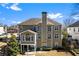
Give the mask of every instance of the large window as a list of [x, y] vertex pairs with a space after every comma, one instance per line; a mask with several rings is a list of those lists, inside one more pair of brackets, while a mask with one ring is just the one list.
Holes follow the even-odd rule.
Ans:
[[51, 26], [48, 26], [48, 31], [51, 31]]
[[55, 34], [55, 38], [59, 38], [59, 35], [57, 34]]
[[24, 41], [24, 35], [22, 35], [22, 41]]
[[26, 35], [26, 41], [34, 41], [33, 38], [34, 38], [33, 35]]
[[48, 39], [51, 39], [51, 34], [48, 34]]
[[33, 39], [34, 37], [32, 36], [34, 35], [30, 36], [30, 41], [35, 41]]
[[28, 35], [26, 35], [26, 41], [30, 41], [30, 36]]
[[21, 35], [21, 40], [25, 42], [30, 41], [28, 42], [34, 41], [34, 35], [30, 35], [26, 34], [27, 35]]

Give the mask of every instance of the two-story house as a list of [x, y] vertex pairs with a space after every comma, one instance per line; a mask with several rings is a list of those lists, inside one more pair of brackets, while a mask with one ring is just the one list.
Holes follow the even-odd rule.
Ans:
[[[70, 42], [72, 42], [70, 44], [75, 46], [73, 47], [79, 48], [79, 21], [76, 22], [68, 26], [67, 31], [70, 37], [68, 38]], [[70, 38], [71, 39], [69, 39], [69, 38]]]
[[72, 39], [76, 39], [79, 40], [79, 21], [76, 22], [68, 26], [67, 31], [70, 36], [72, 36]]
[[61, 31], [61, 24], [51, 19], [47, 18], [47, 12], [42, 12], [42, 18], [32, 18], [23, 22], [18, 25], [20, 37], [20, 41], [21, 51], [27, 49], [25, 50], [29, 49], [27, 48], [28, 46], [30, 50], [32, 46], [33, 48], [34, 46], [34, 50], [36, 50], [36, 48], [45, 46], [46, 47], [54, 48], [55, 47], [62, 47]]

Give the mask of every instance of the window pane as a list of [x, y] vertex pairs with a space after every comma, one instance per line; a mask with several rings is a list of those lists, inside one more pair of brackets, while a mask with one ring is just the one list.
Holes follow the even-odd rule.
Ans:
[[30, 39], [29, 35], [26, 35], [26, 41], [30, 41]]
[[51, 31], [51, 26], [48, 26], [48, 31]]
[[24, 42], [24, 35], [22, 35], [22, 39]]
[[38, 39], [40, 39], [40, 34], [38, 34]]
[[35, 41], [33, 40], [33, 36], [30, 37], [31, 41]]
[[34, 25], [32, 28], [33, 31], [36, 31], [36, 27]]
[[39, 31], [40, 30], [40, 26], [36, 26], [36, 31]]
[[55, 26], [55, 30], [58, 30], [58, 26]]
[[74, 27], [74, 31], [75, 33], [75, 29]]
[[55, 34], [55, 38], [58, 38], [59, 35], [57, 34]]
[[48, 34], [48, 39], [51, 39], [51, 34]]

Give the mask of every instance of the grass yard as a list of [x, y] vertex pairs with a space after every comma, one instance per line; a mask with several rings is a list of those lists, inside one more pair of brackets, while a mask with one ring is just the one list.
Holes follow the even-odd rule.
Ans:
[[20, 56], [74, 56], [69, 52], [65, 52], [63, 51], [57, 52], [57, 50], [54, 50], [50, 51], [37, 51], [36, 53], [34, 52], [29, 52], [27, 53], [26, 51], [25, 55], [17, 55]]
[[[62, 51], [62, 50], [58, 52], [57, 50], [53, 50], [51, 51], [37, 51], [36, 53], [34, 52], [28, 52], [28, 56], [71, 56], [73, 55], [69, 52]], [[6, 45], [8, 44], [4, 42], [0, 42], [0, 48]], [[20, 56], [27, 56], [27, 51], [25, 55], [17, 55]], [[77, 50], [78, 52], [79, 50], [79, 49]]]
[[40, 51], [42, 52], [38, 52], [34, 55], [39, 56], [72, 56], [72, 54], [68, 52], [62, 52], [64, 51], [58, 52], [55, 50], [53, 51], [42, 51], [44, 52]]

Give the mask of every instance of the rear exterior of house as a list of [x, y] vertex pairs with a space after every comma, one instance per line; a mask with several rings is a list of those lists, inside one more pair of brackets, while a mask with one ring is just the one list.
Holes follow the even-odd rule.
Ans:
[[46, 47], [53, 48], [58, 47], [62, 47], [61, 31], [61, 24], [53, 20], [47, 18], [47, 12], [42, 12], [42, 18], [32, 18], [28, 20], [23, 22], [18, 25], [20, 37], [20, 41], [21, 51], [25, 49], [25, 47], [27, 51], [28, 47], [30, 50], [32, 46], [33, 47], [36, 48], [33, 50], [37, 50], [35, 49], [38, 48], [45, 46]]

